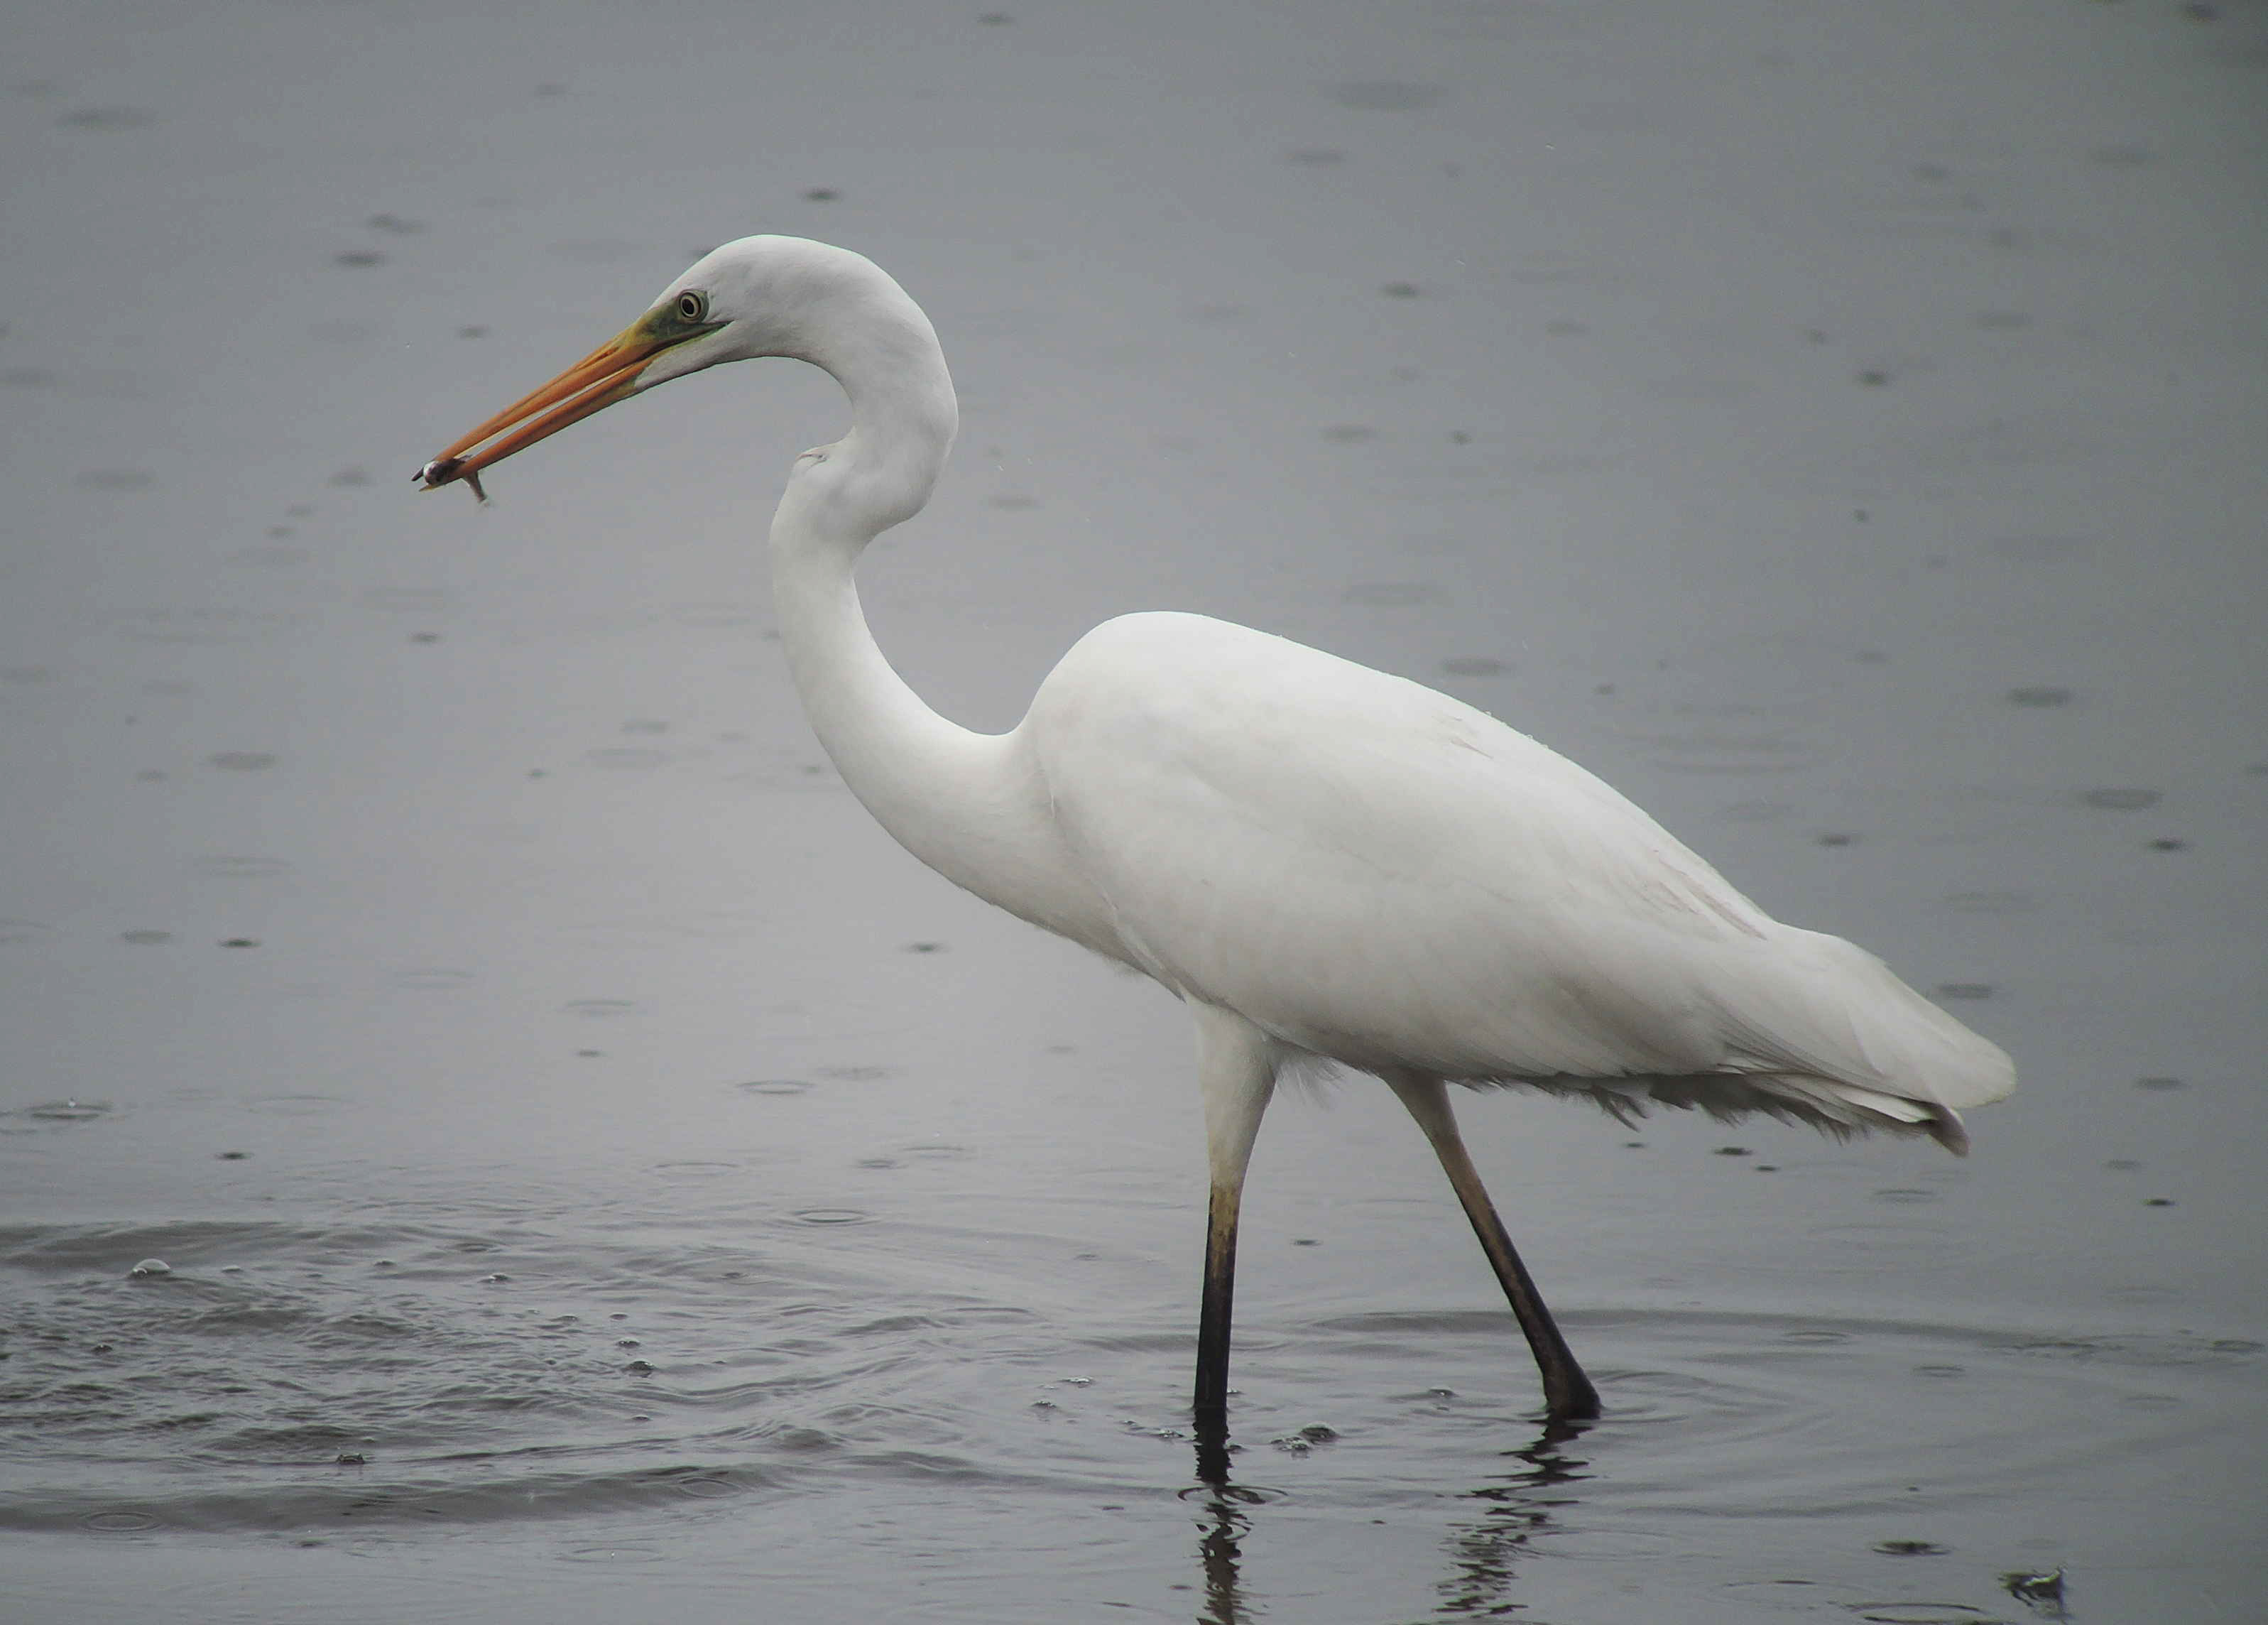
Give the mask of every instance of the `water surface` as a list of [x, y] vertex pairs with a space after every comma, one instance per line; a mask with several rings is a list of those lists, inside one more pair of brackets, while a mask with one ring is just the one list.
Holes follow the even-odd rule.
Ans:
[[[1823, 7], [1499, 4], [810, 10], [217, 4], [19, 18], [0, 105], [9, 196], [0, 370], [11, 519], [0, 551], [0, 1562], [11, 1619], [1207, 1621], [2244, 1621], [2261, 1584], [2264, 1259], [2249, 1151], [2264, 1030], [2261, 351], [2263, 18], [2243, 6]], [[964, 392], [964, 439], [939, 499], [866, 572], [883, 645], [942, 711], [999, 728], [1080, 631], [1134, 607], [1204, 609], [1442, 685], [1602, 771], [1785, 919], [1856, 937], [2018, 1057], [2020, 1094], [1975, 1117], [1976, 1156], [1678, 1119], [1622, 1126], [1550, 1101], [1470, 1101], [1475, 1155], [1609, 1409], [1596, 1427], [1547, 1434], [1526, 1353], [1423, 1143], [1373, 1085], [1278, 1104], [1247, 1203], [1230, 1484], [1197, 1482], [1186, 1413], [1202, 1215], [1186, 1023], [1163, 994], [962, 897], [894, 849], [844, 793], [802, 726], [777, 654], [756, 537], [789, 458], [840, 427], [829, 385], [785, 363], [691, 380], [500, 469], [488, 511], [407, 484], [433, 448], [619, 328], [698, 251], [754, 229], [818, 234], [873, 253], [930, 308]]]

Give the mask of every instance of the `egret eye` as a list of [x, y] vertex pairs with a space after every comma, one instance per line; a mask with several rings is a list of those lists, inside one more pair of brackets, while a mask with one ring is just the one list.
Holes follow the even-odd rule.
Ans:
[[676, 302], [676, 314], [687, 323], [698, 323], [706, 318], [709, 307], [706, 295], [697, 291], [687, 291], [679, 296]]

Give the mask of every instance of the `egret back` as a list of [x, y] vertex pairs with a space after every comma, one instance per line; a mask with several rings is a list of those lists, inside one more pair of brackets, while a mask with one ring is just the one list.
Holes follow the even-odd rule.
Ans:
[[1284, 1043], [1359, 1067], [1652, 1097], [1723, 1111], [1774, 1110], [1840, 1128], [1908, 1127], [1957, 1136], [1957, 1108], [1999, 1097], [2014, 1086], [2007, 1059], [1846, 942], [1779, 925], [1633, 804], [1581, 767], [1476, 709], [1431, 690], [1277, 638], [1197, 616], [1149, 613], [1109, 621], [1080, 641], [1049, 677], [1018, 735], [1046, 784], [1064, 852], [1106, 909], [1125, 957], [1183, 995], [1235, 1010]]

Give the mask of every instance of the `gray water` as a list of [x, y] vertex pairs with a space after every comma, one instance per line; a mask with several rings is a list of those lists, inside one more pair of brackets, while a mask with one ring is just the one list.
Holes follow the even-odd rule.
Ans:
[[[1719, 1621], [2251, 1621], [2260, 1614], [2268, 1269], [2250, 1168], [2264, 1039], [2264, 162], [2268, 19], [2257, 4], [1492, 4], [507, 7], [171, 2], [18, 9], [0, 92], [5, 522], [0, 558], [0, 1615], [9, 1620]], [[877, 547], [865, 577], [882, 644], [941, 711], [1000, 728], [1080, 631], [1130, 608], [1187, 607], [1276, 630], [1472, 699], [1603, 772], [1783, 918], [1855, 937], [2016, 1055], [2020, 1093], [1973, 1118], [1976, 1156], [1675, 1118], [1639, 1127], [1518, 1097], [1466, 1104], [1476, 1157], [1609, 1408], [1594, 1428], [1546, 1437], [1530, 1363], [1424, 1144], [1373, 1084], [1282, 1101], [1263, 1131], [1246, 1215], [1230, 1485], [1198, 1483], [1187, 1431], [1203, 1166], [1185, 1021], [1168, 998], [960, 895], [895, 849], [837, 784], [801, 723], [774, 643], [757, 537], [790, 457], [841, 427], [831, 385], [785, 363], [689, 380], [498, 469], [491, 508], [410, 490], [412, 467], [624, 323], [699, 250], [756, 229], [821, 235], [873, 254], [931, 310], [965, 395], [962, 447], [930, 513]], [[2063, 1570], [2061, 1602], [2010, 1579]]]

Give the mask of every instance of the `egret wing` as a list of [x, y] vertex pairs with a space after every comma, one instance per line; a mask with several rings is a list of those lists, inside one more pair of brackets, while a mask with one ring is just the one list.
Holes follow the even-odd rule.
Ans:
[[1124, 617], [1090, 633], [1049, 679], [1027, 723], [1065, 846], [1107, 905], [1129, 958], [1185, 995], [1237, 1010], [1286, 1043], [1369, 1069], [1403, 1067], [1464, 1079], [1554, 1080], [1807, 1078], [1926, 1103], [1911, 1118], [2007, 1093], [2007, 1060], [1847, 942], [1778, 924], [1624, 797], [1576, 764], [1473, 708], [1430, 690], [1267, 635], [1192, 616]]

